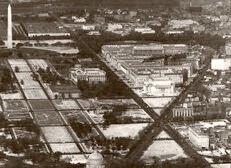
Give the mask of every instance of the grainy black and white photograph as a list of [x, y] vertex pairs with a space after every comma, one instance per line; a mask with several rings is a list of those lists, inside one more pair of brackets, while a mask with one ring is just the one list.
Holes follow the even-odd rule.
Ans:
[[0, 0], [0, 168], [231, 168], [231, 0]]

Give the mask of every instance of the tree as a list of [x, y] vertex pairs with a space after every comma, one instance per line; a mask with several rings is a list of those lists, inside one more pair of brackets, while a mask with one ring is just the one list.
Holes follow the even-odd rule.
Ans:
[[20, 82], [21, 85], [24, 85], [24, 81], [23, 78]]
[[17, 66], [15, 66], [15, 72], [19, 72], [19, 67]]
[[23, 166], [23, 162], [21, 158], [14, 158], [10, 159], [5, 165], [5, 168], [22, 168]]
[[9, 85], [11, 89], [13, 88], [13, 84], [10, 70], [8, 69], [10, 68], [4, 67], [3, 68], [3, 73], [1, 81], [2, 82], [1, 89], [3, 91], [7, 91], [5, 90], [9, 89]]
[[0, 40], [0, 45], [5, 45], [4, 41], [2, 40]]
[[23, 46], [23, 43], [17, 43], [16, 46], [17, 50], [18, 49]]
[[53, 155], [53, 157], [55, 161], [59, 161], [62, 154], [61, 152], [55, 152]]

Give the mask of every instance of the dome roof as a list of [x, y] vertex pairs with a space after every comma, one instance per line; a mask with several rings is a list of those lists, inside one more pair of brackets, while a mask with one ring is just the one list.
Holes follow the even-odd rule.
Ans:
[[94, 151], [91, 155], [90, 153], [88, 160], [94, 160], [103, 161], [103, 156], [99, 153], [95, 151], [95, 153]]
[[93, 153], [89, 155], [86, 165], [87, 168], [102, 168], [106, 167], [104, 165], [104, 161], [103, 156], [99, 153], [95, 151], [94, 153], [93, 151]]

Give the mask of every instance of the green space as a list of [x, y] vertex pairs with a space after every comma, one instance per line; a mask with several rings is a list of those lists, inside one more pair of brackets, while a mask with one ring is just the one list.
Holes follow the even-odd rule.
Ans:
[[40, 112], [35, 112], [34, 114], [35, 118], [40, 126], [55, 125], [63, 125], [63, 121], [61, 117], [60, 118], [59, 114], [54, 111], [44, 111]]
[[50, 110], [54, 110], [54, 108], [50, 102], [49, 100], [29, 100], [29, 104], [30, 103], [33, 110], [35, 111]]

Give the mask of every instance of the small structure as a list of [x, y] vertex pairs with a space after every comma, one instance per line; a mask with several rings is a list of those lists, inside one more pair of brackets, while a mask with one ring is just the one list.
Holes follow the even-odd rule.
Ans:
[[98, 152], [94, 151], [96, 152], [93, 152], [93, 153], [89, 155], [86, 165], [86, 168], [105, 168], [105, 164], [103, 156]]

